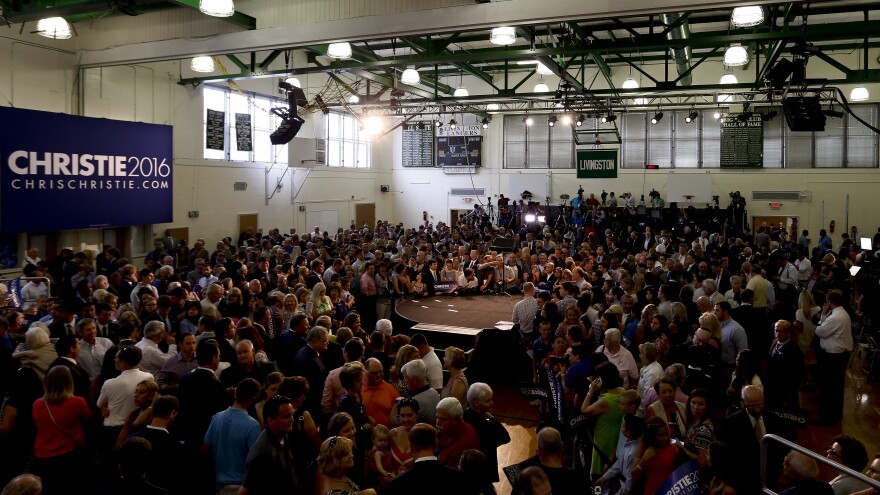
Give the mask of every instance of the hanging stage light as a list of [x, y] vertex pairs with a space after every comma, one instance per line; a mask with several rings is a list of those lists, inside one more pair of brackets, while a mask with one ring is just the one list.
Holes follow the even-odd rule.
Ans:
[[699, 116], [698, 112], [694, 110], [695, 111], [691, 111], [685, 119], [686, 123], [691, 123], [695, 121], [698, 117]]
[[663, 112], [658, 112], [651, 120], [651, 124], [654, 125], [655, 125], [660, 121], [662, 120], [663, 116]]

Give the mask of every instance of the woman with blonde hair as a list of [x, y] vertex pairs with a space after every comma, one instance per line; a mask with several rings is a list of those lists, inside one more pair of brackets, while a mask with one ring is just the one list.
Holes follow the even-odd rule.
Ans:
[[130, 434], [137, 433], [144, 430], [152, 422], [152, 406], [155, 399], [159, 394], [159, 386], [156, 381], [149, 379], [144, 380], [137, 384], [134, 396], [134, 402], [136, 407], [129, 415], [122, 427], [116, 441], [115, 447], [118, 448]]
[[83, 472], [86, 467], [85, 456], [82, 451], [85, 446], [85, 433], [81, 422], [91, 417], [91, 412], [84, 398], [73, 395], [74, 384], [71, 372], [66, 366], [56, 366], [49, 370], [44, 379], [44, 396], [33, 403], [33, 418], [36, 429], [36, 438], [34, 443], [33, 464], [30, 472], [41, 477], [43, 481], [43, 493], [49, 495], [68, 493], [80, 493], [85, 491]]
[[341, 436], [330, 436], [321, 445], [317, 461], [318, 466], [318, 488], [317, 493], [327, 495], [375, 495], [375, 490], [370, 489], [361, 490], [357, 484], [345, 474], [355, 467], [355, 460], [354, 443], [348, 438]]
[[409, 362], [420, 358], [420, 354], [417, 348], [409, 344], [406, 344], [399, 349], [396, 355], [395, 361], [390, 371], [390, 383], [396, 386], [401, 395], [409, 396], [409, 393], [402, 375], [401, 370], [404, 365]]
[[463, 372], [466, 362], [466, 356], [463, 350], [456, 347], [450, 346], [445, 349], [443, 365], [445, 369], [449, 371], [449, 378], [446, 385], [441, 391], [441, 398], [453, 397], [459, 400], [463, 409], [467, 409], [467, 401], [466, 396], [469, 385], [466, 377]]
[[722, 337], [721, 325], [720, 322], [715, 314], [711, 312], [705, 312], [699, 318], [700, 327], [710, 332], [712, 336], [712, 340], [709, 344], [719, 349]]

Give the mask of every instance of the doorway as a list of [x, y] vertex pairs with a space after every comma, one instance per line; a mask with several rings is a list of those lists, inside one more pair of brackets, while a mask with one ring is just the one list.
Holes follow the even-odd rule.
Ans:
[[375, 212], [375, 203], [360, 203], [355, 205], [355, 224], [358, 229], [365, 223], [372, 229], [374, 228], [376, 223]]
[[239, 228], [239, 238], [241, 234], [251, 228], [255, 235], [259, 240], [258, 221], [258, 214], [238, 214]]
[[463, 209], [451, 209], [450, 212], [450, 225], [457, 225], [459, 219], [467, 215], [471, 210]]
[[759, 228], [765, 225], [770, 229], [775, 230], [782, 226], [788, 234], [790, 239], [796, 240], [798, 236], [798, 217], [776, 216], [758, 216], [752, 218], [753, 235], [757, 234]]

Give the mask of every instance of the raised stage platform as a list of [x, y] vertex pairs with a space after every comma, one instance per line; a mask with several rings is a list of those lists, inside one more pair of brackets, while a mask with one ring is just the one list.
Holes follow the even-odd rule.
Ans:
[[496, 295], [456, 296], [440, 295], [409, 300], [398, 303], [395, 308], [396, 316], [402, 320], [404, 331], [411, 334], [418, 332], [425, 334], [432, 346], [442, 348], [452, 344], [466, 351], [473, 348], [478, 334], [485, 329], [497, 328], [501, 330], [509, 330], [513, 307], [523, 296]]

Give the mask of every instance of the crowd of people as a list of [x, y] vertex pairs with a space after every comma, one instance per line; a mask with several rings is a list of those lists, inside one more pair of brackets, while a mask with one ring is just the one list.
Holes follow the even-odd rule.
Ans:
[[[465, 353], [459, 348], [433, 349], [424, 335], [397, 332], [393, 306], [405, 298], [434, 294], [443, 284], [459, 295], [519, 291], [524, 295], [512, 314], [517, 345], [533, 357], [530, 375], [538, 387], [558, 384], [565, 394], [558, 411], [564, 418], [590, 417], [578, 432], [557, 423], [539, 430], [537, 456], [523, 464], [514, 493], [582, 493], [587, 481], [614, 488], [614, 493], [654, 494], [674, 469], [691, 460], [699, 463], [704, 494], [758, 493], [761, 485], [759, 439], [767, 432], [794, 439], [794, 427], [783, 419], [800, 407], [800, 388], [819, 386], [819, 424], [841, 423], [845, 372], [853, 348], [852, 319], [872, 310], [873, 286], [850, 278], [849, 263], [872, 269], [873, 252], [839, 257], [822, 238], [820, 248], [793, 242], [784, 229], [761, 227], [756, 235], [711, 233], [691, 222], [674, 229], [598, 224], [579, 241], [549, 228], [496, 229], [490, 225], [426, 223], [413, 229], [380, 221], [376, 225], [305, 234], [249, 231], [216, 242], [212, 251], [201, 238], [189, 245], [165, 232], [139, 268], [109, 245], [95, 257], [65, 249], [49, 263], [31, 248], [24, 263], [22, 283], [2, 295], [7, 306], [0, 322], [0, 382], [4, 398], [0, 418], [0, 481], [19, 487], [41, 481], [44, 493], [212, 493], [252, 495], [277, 491], [313, 493], [491, 493], [498, 478], [497, 448], [511, 440], [494, 413], [491, 385], [469, 379]], [[798, 453], [777, 452], [780, 479], [771, 468], [767, 484], [817, 485], [815, 463]], [[842, 435], [828, 452], [829, 458], [861, 472], [869, 460], [860, 442]], [[870, 488], [843, 475], [829, 485], [836, 495]], [[511, 251], [495, 252], [499, 236], [513, 241]]]

